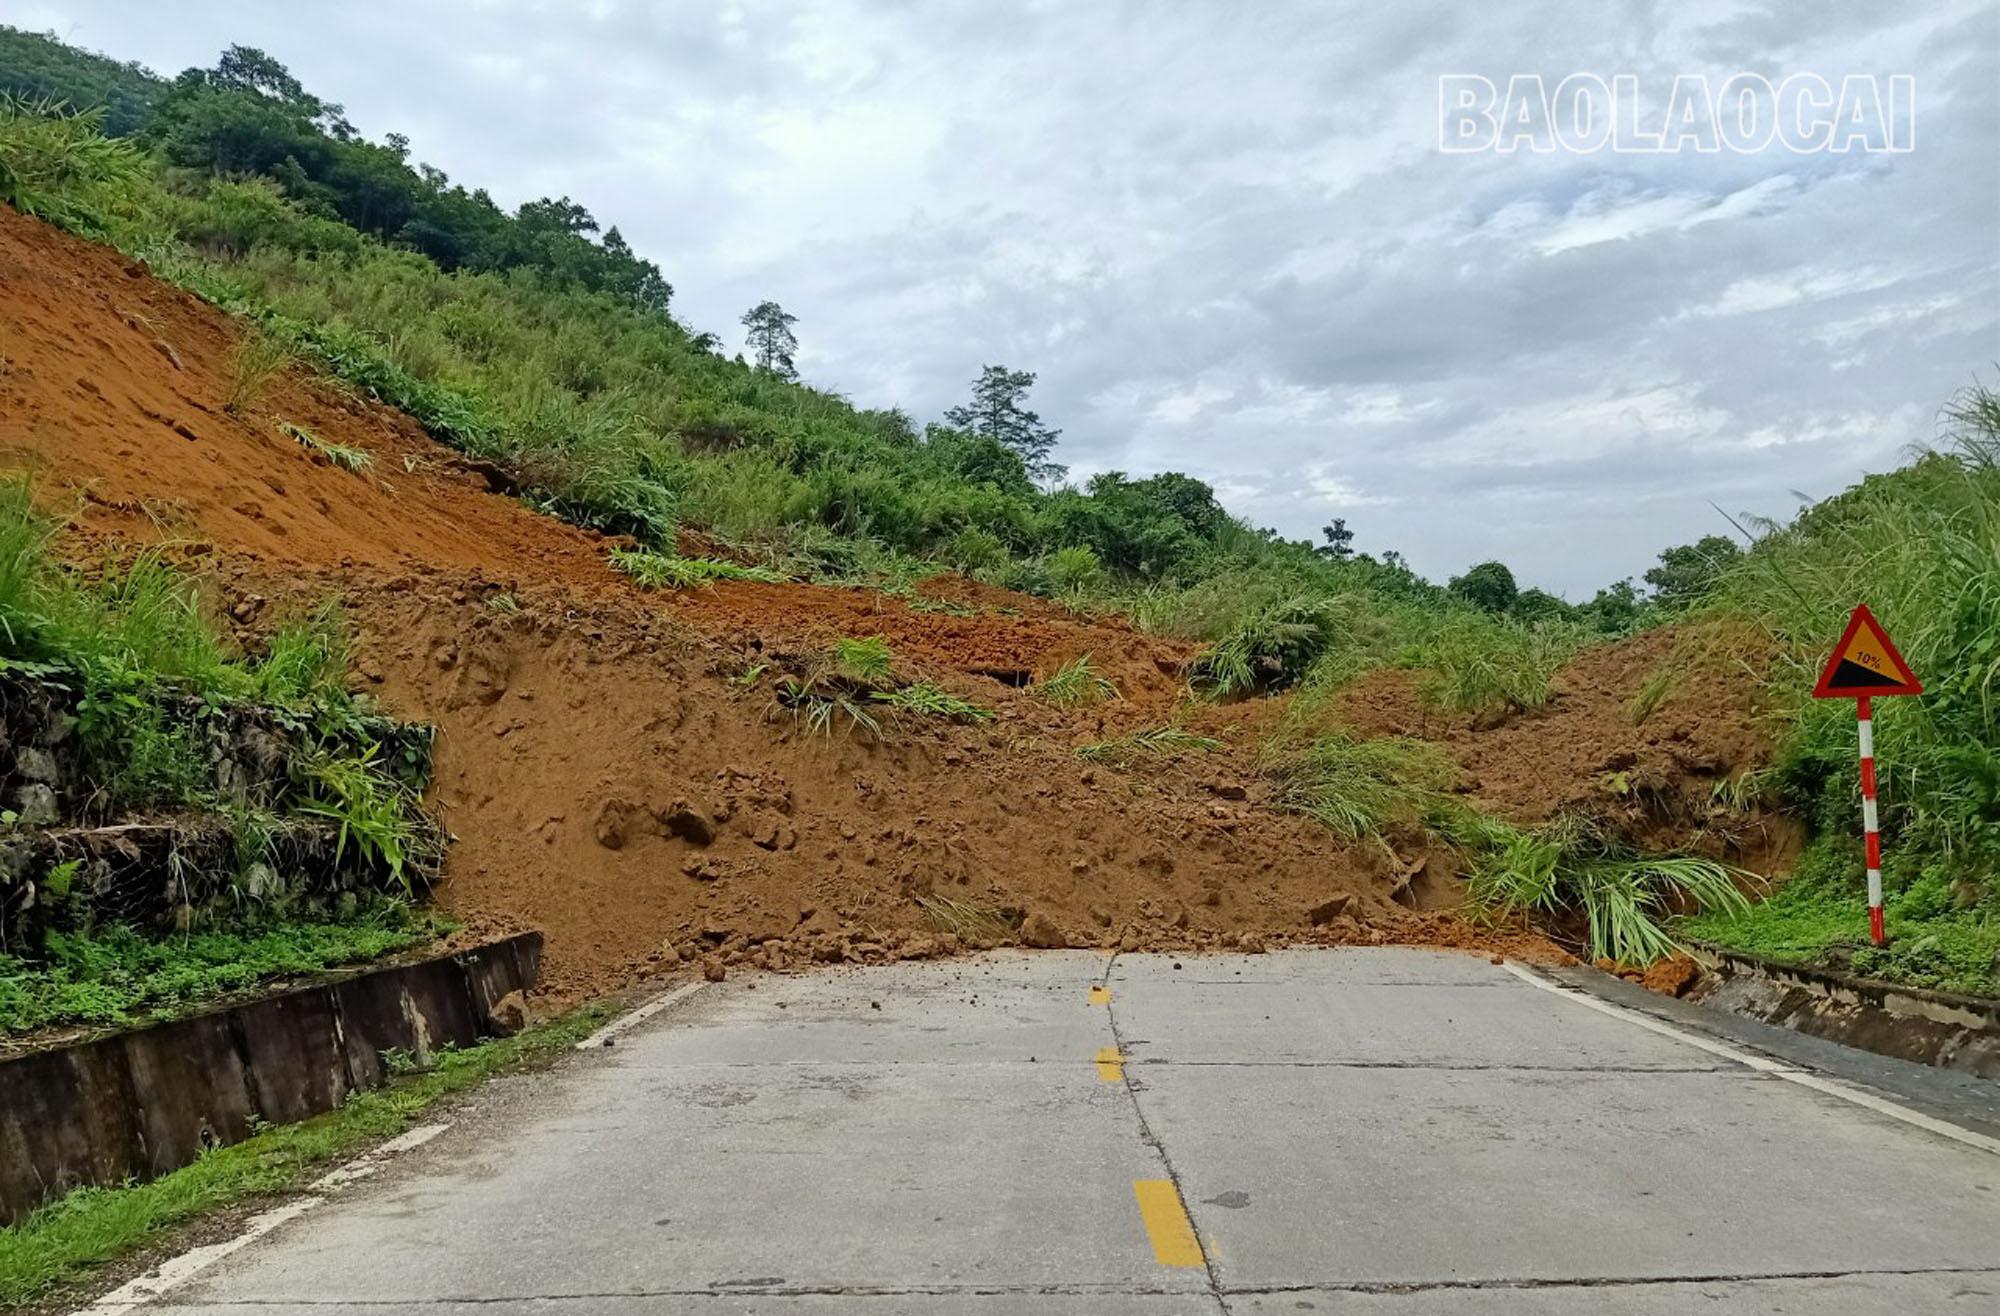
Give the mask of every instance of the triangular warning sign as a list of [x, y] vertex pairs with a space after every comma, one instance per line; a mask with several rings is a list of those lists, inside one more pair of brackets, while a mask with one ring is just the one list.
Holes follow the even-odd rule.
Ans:
[[1920, 694], [1924, 688], [1866, 605], [1859, 605], [1854, 610], [1813, 691], [1814, 697], [1824, 698]]

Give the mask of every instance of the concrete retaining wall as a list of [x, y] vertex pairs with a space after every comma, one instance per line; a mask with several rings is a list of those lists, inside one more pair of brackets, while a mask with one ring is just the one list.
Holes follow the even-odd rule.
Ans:
[[1937, 992], [1835, 973], [1791, 966], [1735, 951], [1702, 946], [1719, 971], [1713, 982], [1696, 990], [1698, 999], [1743, 1015], [1891, 1057], [1992, 1077], [2000, 1077], [2000, 1000]]
[[153, 1178], [190, 1163], [204, 1148], [238, 1142], [258, 1123], [291, 1123], [336, 1108], [349, 1093], [378, 1086], [387, 1075], [381, 1053], [394, 1047], [424, 1059], [443, 1046], [465, 1046], [506, 1029], [493, 1017], [496, 1002], [536, 982], [542, 935], [531, 932], [449, 956], [367, 971], [181, 1020], [0, 1061], [0, 1222], [12, 1222], [42, 1203], [83, 1184], [111, 1185]]

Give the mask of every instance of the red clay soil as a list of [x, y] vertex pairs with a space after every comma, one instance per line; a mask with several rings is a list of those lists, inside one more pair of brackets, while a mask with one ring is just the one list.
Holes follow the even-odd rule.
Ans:
[[[481, 929], [542, 928], [548, 936], [546, 988], [561, 1001], [600, 994], [698, 957], [713, 968], [936, 954], [998, 938], [1047, 945], [1259, 948], [1276, 941], [1414, 941], [1544, 957], [1560, 954], [1537, 937], [1478, 929], [1425, 907], [1450, 897], [1444, 877], [1375, 847], [1346, 848], [1308, 820], [1272, 809], [1244, 748], [1128, 772], [1079, 762], [1073, 747], [1157, 723], [1179, 694], [1187, 647], [964, 580], [929, 581], [919, 592], [976, 607], [972, 616], [921, 610], [868, 590], [727, 582], [682, 594], [644, 593], [605, 565], [606, 542], [492, 492], [485, 478], [399, 413], [294, 370], [233, 411], [225, 405], [240, 325], [116, 255], [0, 209], [0, 465], [34, 473], [42, 501], [73, 514], [82, 543], [165, 542], [207, 573], [248, 644], [291, 603], [341, 593], [359, 629], [360, 674], [392, 712], [440, 725], [436, 799], [456, 837], [438, 899]], [[886, 737], [805, 738], [750, 671], [792, 663], [836, 638], [880, 633], [905, 667], [998, 712], [989, 726], [890, 725]], [[1086, 652], [1126, 696], [1094, 710], [1068, 713], [1014, 687]], [[365, 474], [338, 469], [280, 431], [281, 420], [373, 457]]]
[[[84, 242], [0, 206], [0, 467], [34, 472], [45, 500], [71, 511], [85, 533], [132, 540], [179, 540], [274, 569], [349, 570], [362, 587], [420, 566], [477, 570], [514, 587], [557, 583], [590, 597], [636, 598], [629, 584], [607, 566], [607, 541], [492, 493], [484, 476], [405, 416], [304, 371], [286, 372], [235, 413], [225, 406], [241, 324], [191, 295], [160, 283], [110, 249]], [[911, 661], [966, 670], [1044, 673], [1087, 651], [1134, 699], [1172, 700], [1188, 649], [1135, 632], [1123, 622], [1074, 620], [1046, 603], [967, 582], [930, 584], [921, 593], [980, 600], [986, 606], [969, 617], [916, 610], [876, 591], [722, 581], [709, 590], [651, 596], [645, 604], [712, 631], [793, 643], [879, 633]], [[341, 470], [280, 430], [284, 421], [331, 443], [363, 449], [374, 461], [362, 475]]]

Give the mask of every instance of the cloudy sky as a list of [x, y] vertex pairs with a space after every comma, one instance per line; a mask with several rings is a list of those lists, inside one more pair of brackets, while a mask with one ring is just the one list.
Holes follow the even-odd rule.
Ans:
[[[986, 361], [1039, 372], [1034, 399], [1075, 472], [1184, 470], [1210, 481], [1238, 514], [1301, 537], [1344, 515], [1364, 550], [1398, 549], [1438, 579], [1493, 555], [1571, 598], [1645, 568], [1660, 547], [1727, 528], [1715, 508], [1782, 516], [1933, 437], [1939, 403], [1974, 378], [2000, 375], [2000, 0], [1513, 4], [904, 0], [729, 3], [126, 2], [12, 0], [7, 20], [173, 74], [234, 42], [266, 48], [370, 135], [408, 133], [416, 156], [507, 203], [570, 194], [663, 266], [683, 320], [735, 340], [742, 310], [769, 296], [800, 317], [801, 372], [857, 401], [935, 419]], [[1914, 150], [1905, 154], [1442, 154], [1437, 144], [1440, 74], [1633, 75], [1655, 120], [1678, 73], [1916, 77]]]

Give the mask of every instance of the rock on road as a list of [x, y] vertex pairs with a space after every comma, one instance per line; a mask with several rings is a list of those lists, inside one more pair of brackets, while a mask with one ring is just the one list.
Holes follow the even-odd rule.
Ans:
[[1313, 1312], [1394, 1316], [1646, 1316], [1687, 1311], [1825, 1316], [2000, 1312], [2000, 1155], [1581, 1003], [1474, 956], [1402, 948], [1192, 958], [1053, 952], [727, 982], [703, 990], [552, 1074], [497, 1083], [437, 1139], [217, 1262], [140, 1311], [165, 1316], [245, 1310], [263, 1316], [406, 1312], [523, 1316], [769, 1313], [779, 1316], [1195, 1316]]

